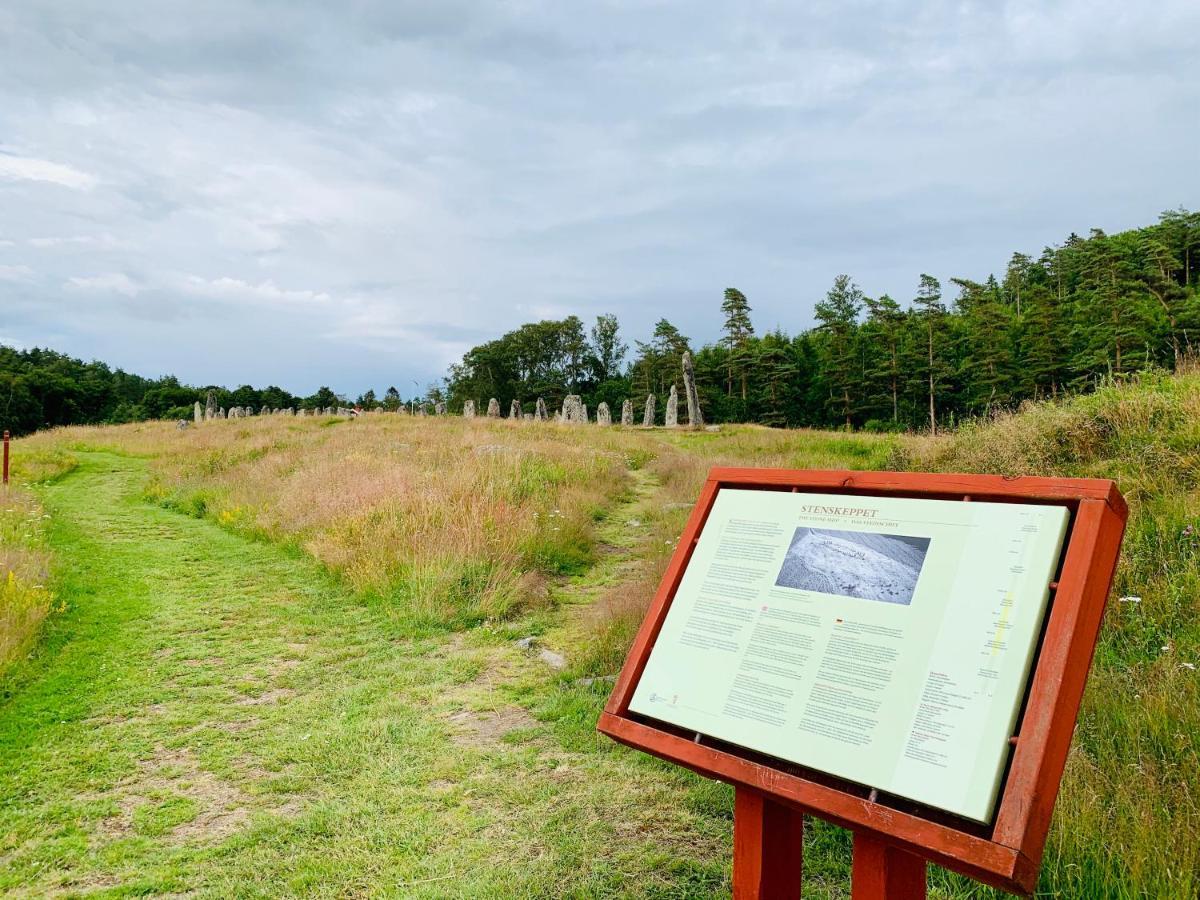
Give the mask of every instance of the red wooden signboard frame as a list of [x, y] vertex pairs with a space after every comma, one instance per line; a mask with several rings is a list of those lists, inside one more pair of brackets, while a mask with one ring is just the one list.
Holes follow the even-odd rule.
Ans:
[[[597, 727], [600, 731], [621, 742], [735, 786], [734, 896], [741, 898], [799, 896], [804, 812], [850, 829], [854, 832], [853, 895], [854, 899], [924, 897], [926, 860], [1003, 889], [1026, 895], [1033, 889], [1129, 512], [1115, 484], [1107, 480], [874, 472], [715, 468], [710, 473]], [[630, 712], [630, 702], [718, 491], [723, 488], [1062, 505], [1071, 515], [1038, 648], [992, 825], [984, 825], [667, 724]]]

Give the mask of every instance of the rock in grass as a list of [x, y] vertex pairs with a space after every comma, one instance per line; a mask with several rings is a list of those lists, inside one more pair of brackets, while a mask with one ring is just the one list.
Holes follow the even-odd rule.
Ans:
[[490, 418], [500, 418], [500, 408], [498, 400], [495, 398], [490, 398], [486, 415]]
[[202, 421], [203, 413], [199, 400], [195, 401], [193, 413], [194, 418], [194, 422], [198, 424]]
[[434, 415], [441, 416], [445, 415], [447, 410], [445, 402], [439, 401], [434, 405]]
[[476, 414], [475, 405], [473, 399], [464, 401], [462, 416], [465, 418], [474, 418]]
[[672, 383], [666, 405], [664, 423], [665, 427], [672, 428], [676, 427], [678, 423], [678, 399], [676, 386]]
[[622, 407], [620, 424], [623, 426], [633, 426], [633, 405], [632, 400], [627, 398], [623, 402]]
[[516, 399], [512, 399], [510, 406], [509, 418], [518, 420], [522, 418], [522, 409], [520, 401]]
[[567, 661], [565, 657], [548, 649], [544, 648], [539, 651], [538, 657], [545, 663], [555, 669], [562, 669], [566, 667]]
[[527, 650], [532, 649], [536, 642], [536, 636], [529, 636], [519, 639], [515, 642], [517, 647], [523, 650]]
[[643, 421], [643, 427], [653, 427], [655, 423], [655, 412], [656, 400], [654, 394], [649, 394], [646, 400]]
[[207, 392], [204, 419], [209, 420], [216, 418], [217, 408], [215, 396], [215, 392], [211, 390]]
[[547, 408], [544, 399], [538, 396], [535, 409], [535, 418], [539, 421], [546, 421], [548, 418]]
[[599, 402], [596, 414], [596, 425], [611, 426], [611, 417], [610, 410], [606, 402]]

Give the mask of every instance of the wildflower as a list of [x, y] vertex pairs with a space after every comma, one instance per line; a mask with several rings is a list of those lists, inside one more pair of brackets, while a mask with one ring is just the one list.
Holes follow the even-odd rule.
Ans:
[[1139, 596], [1130, 595], [1132, 596], [1126, 596], [1119, 598], [1119, 603], [1125, 603], [1140, 604], [1142, 598]]
[[1195, 664], [1185, 662], [1181, 664], [1181, 668], [1191, 671], [1197, 670]]

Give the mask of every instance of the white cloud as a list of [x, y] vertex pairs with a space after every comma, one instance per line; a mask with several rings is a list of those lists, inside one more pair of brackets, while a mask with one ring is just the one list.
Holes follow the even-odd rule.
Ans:
[[38, 158], [17, 156], [0, 152], [0, 179], [14, 181], [28, 180], [52, 183], [78, 190], [89, 190], [97, 184], [98, 179], [94, 176], [69, 165]]
[[135, 296], [141, 292], [142, 287], [123, 272], [111, 272], [94, 276], [80, 277], [72, 277], [68, 279], [65, 286], [79, 290], [102, 293], [116, 293], [131, 297]]
[[0, 264], [0, 280], [5, 281], [9, 281], [20, 282], [29, 280], [33, 274], [33, 270], [24, 265], [10, 265]]
[[327, 304], [333, 302], [333, 297], [327, 292], [302, 289], [287, 289], [279, 287], [270, 279], [255, 284], [238, 278], [224, 277], [209, 279], [194, 275], [184, 277], [179, 283], [181, 288], [191, 294], [216, 298], [240, 300], [255, 303], [290, 305], [295, 304]]
[[110, 234], [96, 235], [53, 236], [28, 238], [26, 242], [31, 247], [42, 249], [71, 245], [80, 246], [93, 246], [114, 248], [120, 245], [118, 241]]

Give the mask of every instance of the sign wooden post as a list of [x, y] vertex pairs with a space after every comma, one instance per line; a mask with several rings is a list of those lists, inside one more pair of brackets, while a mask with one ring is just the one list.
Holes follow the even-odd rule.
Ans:
[[[1023, 896], [1035, 887], [1047, 833], [1124, 532], [1128, 509], [1114, 483], [1106, 480], [871, 472], [718, 468], [712, 469], [597, 726], [616, 740], [735, 786], [733, 885], [735, 898], [793, 898], [801, 895], [804, 814], [818, 817], [854, 831], [853, 900], [915, 900], [926, 896], [926, 865], [930, 862]], [[942, 504], [937, 509], [969, 516], [1029, 517], [1022, 529], [1037, 558], [1052, 562], [1040, 594], [1044, 604], [1029, 632], [1029, 663], [1016, 682], [1011, 731], [987, 750], [997, 761], [995, 791], [985, 814], [959, 812], [946, 802], [931, 803], [905, 784], [877, 786], [803, 763], [802, 749], [821, 740], [820, 726], [836, 730], [842, 724], [829, 714], [806, 731], [796, 728], [780, 733], [795, 750], [768, 752], [709, 712], [717, 737], [696, 726], [682, 727], [668, 718], [700, 714], [644, 687], [631, 708], [714, 504], [724, 511], [723, 526], [753, 527], [724, 513], [749, 508], [746, 491], [802, 493], [806, 510], [830, 514], [869, 514], [858, 507], [909, 508], [895, 501], [930, 500], [976, 503], [969, 512]], [[886, 604], [859, 603], [881, 616], [901, 615], [918, 588], [882, 584], [887, 596], [870, 596], [853, 586], [814, 594], [781, 569], [770, 599], [782, 609], [790, 587], [816, 610], [822, 601], [886, 600]], [[859, 562], [867, 581], [886, 582], [895, 564], [870, 554], [884, 532], [853, 525], [853, 533], [799, 527], [788, 554], [804, 548], [802, 533], [817, 532], [821, 551], [860, 544]], [[938, 733], [939, 723], [928, 724], [929, 710], [938, 711], [941, 671], [932, 671], [917, 704], [918, 716], [903, 754], [906, 765], [929, 757], [918, 740]], [[733, 710], [742, 721], [769, 707], [752, 692], [771, 678], [768, 673], [735, 683], [751, 707]], [[1006, 651], [1012, 596], [1008, 594], [985, 646]], [[1029, 570], [1017, 550], [998, 545], [985, 549], [1019, 579]], [[916, 559], [918, 585], [933, 583], [923, 567], [931, 539], [900, 536]], [[729, 546], [753, 559], [754, 545], [730, 544], [705, 560], [734, 558]], [[715, 637], [705, 660], [730, 647]], [[758, 672], [779, 672], [777, 661], [757, 663]], [[706, 613], [722, 597], [708, 586]], [[756, 559], [760, 568], [778, 564], [764, 556]], [[987, 728], [1008, 727], [989, 717]], [[787, 501], [763, 497], [778, 509]], [[977, 687], [990, 703], [996, 693]], [[1058, 522], [1055, 535], [1044, 523]], [[791, 608], [778, 617], [797, 616]]]

